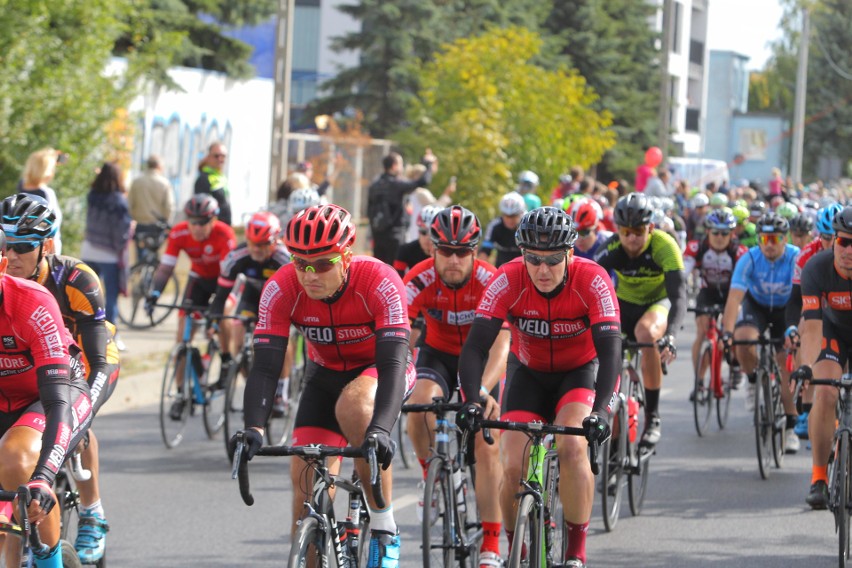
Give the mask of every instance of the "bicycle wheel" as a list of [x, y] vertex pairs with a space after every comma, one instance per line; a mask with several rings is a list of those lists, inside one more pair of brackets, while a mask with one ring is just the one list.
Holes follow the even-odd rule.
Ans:
[[708, 339], [701, 344], [694, 369], [693, 410], [695, 427], [699, 436], [703, 436], [706, 432], [713, 407], [712, 403], [713, 397], [712, 382], [713, 368], [713, 345]]
[[602, 465], [600, 473], [600, 489], [602, 500], [602, 510], [605, 529], [608, 533], [614, 529], [619, 519], [621, 502], [624, 486], [625, 460], [629, 431], [628, 420], [625, 401], [621, 400], [613, 420], [613, 435], [601, 447]]
[[[63, 566], [65, 568], [82, 568], [83, 565], [80, 560], [74, 545], [70, 542], [64, 539], [60, 540], [61, 547], [61, 551]], [[94, 565], [100, 568], [105, 566], [105, 560], [106, 556], [104, 555], [101, 560]]]
[[[327, 566], [331, 568], [338, 567], [337, 556], [334, 552], [331, 542], [331, 538], [324, 538], [317, 519], [312, 517], [306, 517], [301, 520], [291, 547], [288, 564], [288, 568], [305, 568], [319, 566]], [[323, 545], [322, 540], [328, 541]]]
[[163, 442], [170, 449], [176, 447], [183, 440], [183, 433], [191, 408], [189, 381], [184, 378], [184, 370], [187, 360], [185, 346], [181, 344], [174, 347], [167, 361], [163, 377], [160, 405], [160, 423]]
[[[273, 410], [267, 423], [266, 432], [269, 445], [284, 445], [291, 436], [298, 409], [299, 399], [301, 394], [304, 371], [304, 366], [293, 370], [286, 391], [286, 395], [283, 399], [281, 408]], [[249, 365], [246, 371], [246, 376], [248, 376]]]
[[842, 568], [846, 566], [850, 551], [850, 497], [852, 478], [849, 456], [850, 446], [849, 432], [840, 432], [836, 447], [836, 454], [837, 466], [834, 470], [834, 475], [831, 480], [832, 485], [830, 493], [832, 499], [836, 525], [839, 538], [839, 566]]
[[458, 529], [457, 533], [461, 536], [457, 539], [459, 546], [456, 555], [458, 560], [457, 564], [462, 568], [478, 568], [480, 547], [483, 535], [481, 521], [478, 509], [474, 490], [475, 484], [475, 465], [468, 465], [462, 473], [463, 485], [462, 490], [464, 497], [464, 508], [455, 507], [458, 514], [455, 525]]
[[424, 568], [442, 567], [449, 568], [455, 563], [455, 542], [452, 525], [455, 506], [455, 498], [451, 480], [447, 478], [444, 460], [439, 458], [431, 460], [427, 472], [423, 497], [424, 509], [422, 527], [422, 551]]
[[[631, 512], [633, 516], [639, 516], [645, 500], [649, 475], [650, 460], [653, 454], [653, 450], [641, 448], [638, 435], [636, 439], [630, 443], [629, 448], [631, 459], [628, 478], [628, 497]], [[631, 398], [637, 401], [638, 405], [637, 420], [637, 432], [643, 431], [645, 418], [645, 391], [641, 380], [631, 381], [629, 393]]]
[[773, 457], [772, 443], [773, 431], [773, 420], [769, 378], [765, 370], [761, 369], [757, 372], [755, 387], [754, 424], [755, 431], [757, 455], [760, 474], [763, 479], [768, 479], [770, 472], [770, 464]]
[[230, 439], [238, 430], [242, 429], [244, 425], [243, 416], [243, 404], [246, 381], [246, 374], [243, 373], [243, 356], [244, 351], [240, 351], [235, 357], [229, 371], [229, 375], [225, 397], [224, 432], [224, 441], [226, 453], [229, 460], [233, 457], [230, 451], [229, 444]]
[[[734, 369], [729, 365], [723, 363], [720, 367], [720, 377], [723, 395], [721, 398], [716, 398], [717, 421], [720, 429], [724, 429], [728, 420], [730, 407], [732, 386], [734, 379]], [[721, 353], [719, 356], [722, 357]]]
[[512, 543], [508, 563], [508, 568], [538, 568], [542, 565], [540, 535], [538, 524], [538, 519], [534, 495], [522, 495], [518, 508]]
[[[208, 438], [213, 439], [222, 429], [224, 425], [227, 404], [226, 395], [226, 390], [209, 390], [202, 384], [205, 398], [205, 403], [203, 407], [203, 413], [204, 425]], [[222, 365], [221, 355], [218, 344], [215, 340], [208, 341], [207, 354], [209, 358], [206, 371], [206, 385], [215, 384], [221, 375]]]
[[120, 297], [117, 306], [117, 313], [120, 320], [124, 325], [134, 329], [143, 329], [151, 326], [151, 321], [144, 309], [144, 303], [150, 289], [152, 278], [156, 267], [149, 264], [137, 264], [131, 268], [128, 276], [126, 297]]
[[772, 445], [774, 462], [777, 468], [781, 468], [783, 464], [786, 447], [786, 414], [781, 401], [780, 388], [780, 376], [776, 369], [775, 375], [776, 379], [772, 381], [769, 386], [772, 406]]
[[547, 490], [547, 502], [545, 512], [545, 545], [547, 552], [547, 565], [563, 565], [565, 560], [564, 555], [567, 543], [567, 527], [565, 523], [563, 509], [558, 490], [559, 480], [559, 466], [556, 452], [548, 452], [545, 470], [546, 474], [545, 486]]

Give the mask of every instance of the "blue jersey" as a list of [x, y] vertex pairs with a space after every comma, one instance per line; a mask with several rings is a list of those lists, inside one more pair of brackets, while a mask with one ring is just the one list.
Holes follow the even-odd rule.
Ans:
[[783, 308], [789, 301], [792, 289], [792, 279], [795, 261], [800, 249], [787, 243], [783, 254], [774, 261], [767, 260], [758, 246], [751, 247], [739, 260], [735, 267], [730, 288], [747, 291], [758, 304], [768, 308]]
[[593, 260], [596, 254], [604, 243], [614, 234], [606, 230], [601, 230], [596, 233], [596, 239], [593, 245], [586, 251], [581, 251], [575, 244], [574, 252], [574, 256]]

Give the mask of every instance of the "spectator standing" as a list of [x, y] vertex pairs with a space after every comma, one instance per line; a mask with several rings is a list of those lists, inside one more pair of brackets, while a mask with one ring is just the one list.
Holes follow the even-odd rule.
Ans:
[[384, 171], [368, 188], [368, 213], [373, 241], [373, 256], [386, 263], [392, 265], [397, 256], [399, 246], [404, 242], [407, 224], [404, 202], [405, 196], [413, 192], [419, 187], [427, 187], [431, 181], [432, 175], [437, 169], [437, 159], [428, 148], [423, 156], [422, 163], [426, 168], [421, 178], [409, 181], [402, 176], [405, 169], [403, 158], [400, 154], [393, 152], [384, 157], [382, 162]]
[[199, 164], [199, 175], [195, 183], [194, 194], [204, 193], [212, 195], [218, 203], [219, 207], [218, 219], [230, 226], [232, 222], [231, 208], [229, 198], [229, 192], [227, 180], [223, 172], [225, 162], [227, 158], [227, 149], [223, 143], [217, 141], [212, 143], [208, 149], [208, 153]]
[[53, 148], [44, 148], [31, 154], [26, 161], [21, 183], [20, 190], [25, 193], [38, 195], [47, 201], [49, 206], [56, 216], [56, 233], [54, 237], [55, 254], [61, 254], [62, 249], [61, 232], [62, 214], [56, 193], [48, 184], [54, 177], [57, 165], [63, 160], [65, 155]]
[[135, 231], [137, 235], [148, 233], [158, 234], [161, 229], [157, 226], [158, 222], [170, 223], [174, 210], [174, 198], [172, 186], [168, 180], [163, 174], [162, 162], [158, 156], [151, 155], [146, 162], [146, 170], [131, 183], [128, 198], [128, 204], [131, 218], [136, 222]]
[[782, 178], [780, 169], [776, 167], [771, 170], [772, 176], [768, 183], [768, 191], [770, 197], [781, 196], [784, 183]]
[[[114, 324], [117, 322], [116, 310], [119, 291], [126, 283], [126, 278], [122, 276], [128, 265], [127, 244], [130, 238], [132, 221], [119, 168], [113, 162], [107, 162], [102, 167], [92, 184], [91, 189], [87, 197], [87, 208], [85, 234], [81, 249], [81, 259], [93, 269], [103, 281], [105, 300], [106, 319]], [[116, 334], [115, 341], [119, 350], [124, 350], [124, 345]]]
[[[407, 243], [419, 238], [419, 225], [420, 213], [426, 206], [433, 205], [438, 205], [442, 209], [449, 206], [452, 202], [451, 196], [456, 190], [456, 183], [455, 178], [453, 176], [440, 197], [436, 199], [430, 190], [422, 187], [418, 187], [408, 196], [407, 211], [409, 219], [405, 242]], [[420, 179], [425, 172], [425, 168], [422, 164], [408, 165], [405, 170], [405, 178], [412, 180]]]

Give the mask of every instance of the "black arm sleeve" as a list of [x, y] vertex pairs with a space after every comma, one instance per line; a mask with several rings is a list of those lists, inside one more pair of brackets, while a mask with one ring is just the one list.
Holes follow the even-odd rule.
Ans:
[[[67, 452], [70, 436], [65, 437], [65, 447], [61, 447], [60, 427], [64, 425], [68, 432], [72, 432], [71, 390], [70, 386], [71, 382], [69, 366], [46, 365], [37, 369], [37, 376], [39, 399], [43, 407], [46, 421], [39, 458], [31, 479], [43, 479], [52, 486], [57, 472], [62, 463]], [[57, 448], [61, 448], [61, 454], [56, 454]]]
[[611, 324], [606, 323], [607, 330], [603, 332], [600, 325], [593, 325], [592, 330], [592, 337], [597, 353], [599, 364], [595, 386], [595, 399], [592, 411], [600, 413], [609, 413], [609, 408], [618, 378], [622, 370], [622, 341], [620, 332], [614, 333]]
[[152, 281], [152, 291], [162, 292], [166, 285], [174, 270], [174, 266], [167, 265], [160, 262], [154, 274]]
[[482, 384], [482, 377], [490, 351], [503, 325], [503, 320], [496, 318], [475, 318], [459, 357], [458, 372], [463, 401], [480, 401], [480, 391]]
[[373, 416], [367, 430], [369, 432], [379, 430], [389, 435], [399, 415], [405, 393], [405, 376], [410, 348], [409, 343], [409, 334], [405, 333], [401, 338], [398, 328], [389, 333], [382, 333], [388, 330], [376, 330], [376, 366], [378, 374], [378, 382], [374, 405]]
[[798, 326], [801, 316], [803, 302], [802, 299], [802, 292], [800, 284], [793, 284], [792, 286], [791, 295], [785, 309], [785, 322], [787, 327], [794, 326]]
[[667, 334], [675, 336], [680, 328], [687, 307], [686, 290], [686, 284], [683, 272], [679, 270], [673, 270], [664, 273], [666, 291], [671, 303], [671, 307], [668, 316], [668, 321]]
[[265, 428], [267, 422], [271, 412], [277, 386], [283, 366], [285, 354], [287, 349], [288, 339], [274, 336], [271, 343], [262, 349], [256, 349], [253, 364], [247, 380], [243, 403], [245, 428]]
[[217, 286], [214, 298], [210, 306], [209, 313], [214, 319], [218, 319], [223, 313], [226, 301], [231, 289], [218, 285]]
[[89, 373], [86, 379], [91, 387], [98, 372], [105, 372], [107, 364], [106, 353], [106, 348], [109, 335], [105, 322], [92, 319], [93, 320], [85, 320], [77, 323], [77, 332], [80, 339], [82, 349], [87, 361]]
[[326, 179], [321, 183], [317, 185], [316, 190], [318, 194], [318, 195], [322, 196], [326, 194], [328, 190], [331, 185], [330, 181]]

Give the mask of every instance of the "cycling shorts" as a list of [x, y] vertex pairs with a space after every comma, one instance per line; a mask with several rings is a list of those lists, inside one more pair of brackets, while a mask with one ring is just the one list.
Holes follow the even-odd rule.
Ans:
[[544, 372], [532, 370], [522, 365], [515, 355], [510, 353], [508, 359], [504, 394], [502, 398], [501, 419], [507, 421], [541, 421], [552, 423], [561, 409], [568, 403], [580, 402], [592, 408], [595, 398], [594, 389], [599, 360], [595, 359], [577, 368], [566, 372]]
[[784, 335], [786, 321], [785, 318], [785, 306], [772, 309], [759, 304], [747, 293], [744, 298], [741, 307], [741, 313], [735, 327], [751, 326], [757, 329], [762, 334], [769, 324], [770, 327], [770, 337], [773, 339], [782, 339]]
[[635, 341], [635, 328], [639, 321], [645, 313], [651, 310], [658, 311], [667, 317], [672, 304], [668, 298], [665, 298], [656, 302], [649, 304], [635, 304], [619, 299], [619, 303], [621, 315], [622, 331], [626, 335], [628, 339]]
[[[429, 380], [436, 383], [441, 387], [442, 395], [445, 400], [450, 400], [452, 394], [459, 393], [458, 374], [458, 361], [459, 357], [445, 353], [423, 344], [418, 350], [416, 361], [417, 380]], [[499, 381], [490, 392], [492, 397], [499, 402], [500, 388]]]
[[839, 364], [842, 369], [845, 369], [848, 358], [850, 347], [850, 343], [843, 337], [849, 337], [848, 332], [844, 332], [829, 320], [823, 316], [822, 333], [823, 337], [821, 345], [821, 350], [816, 361], [828, 360]]
[[[75, 417], [69, 447], [69, 453], [83, 438], [91, 423], [93, 415], [88, 390], [84, 387], [73, 384], [70, 387], [72, 413]], [[24, 426], [31, 428], [43, 434], [46, 423], [46, 416], [41, 401], [37, 400], [25, 408], [9, 413], [0, 413], [0, 438], [11, 428]]]
[[[208, 306], [217, 288], [217, 279], [204, 279], [193, 276], [190, 276], [187, 282], [183, 297], [182, 304], [194, 307], [201, 307]], [[185, 311], [181, 310], [180, 314], [185, 316]]]
[[715, 305], [720, 305], [724, 307], [727, 297], [727, 291], [722, 291], [717, 288], [701, 288], [696, 299], [696, 308], [706, 308]]
[[[375, 365], [348, 371], [338, 371], [319, 366], [309, 359], [306, 363], [303, 388], [295, 420], [292, 445], [322, 444], [340, 447], [346, 446], [347, 442], [337, 421], [335, 409], [338, 399], [346, 386], [361, 375], [377, 378], [377, 370]], [[409, 354], [405, 379], [406, 383], [404, 399], [408, 398], [413, 390], [416, 380], [416, 370]]]

